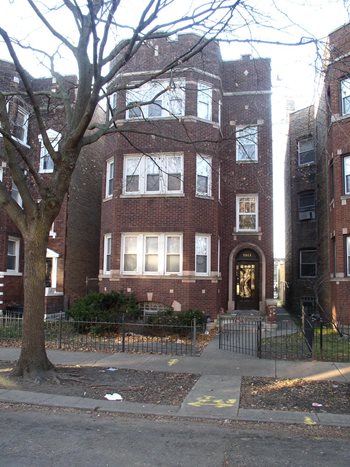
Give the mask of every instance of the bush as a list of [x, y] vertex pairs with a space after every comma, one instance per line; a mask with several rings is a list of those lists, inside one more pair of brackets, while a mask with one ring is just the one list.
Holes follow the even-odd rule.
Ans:
[[191, 326], [195, 317], [196, 319], [196, 325], [199, 326], [204, 325], [205, 321], [205, 316], [203, 312], [199, 310], [193, 309], [188, 310], [183, 312], [175, 312], [171, 309], [167, 310], [167, 311], [159, 313], [148, 318], [148, 323], [151, 324], [179, 326]]
[[125, 315], [125, 321], [135, 321], [140, 318], [141, 313], [133, 294], [126, 294], [122, 291], [118, 292], [113, 291], [108, 293], [91, 293], [79, 299], [73, 304], [68, 312], [68, 316], [76, 321], [88, 321], [111, 322], [120, 322]]

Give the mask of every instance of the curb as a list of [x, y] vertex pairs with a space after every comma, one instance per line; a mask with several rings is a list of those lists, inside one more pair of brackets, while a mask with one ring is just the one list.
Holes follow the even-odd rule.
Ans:
[[230, 414], [226, 409], [224, 414], [220, 411], [212, 411], [208, 413], [200, 407], [196, 410], [191, 410], [191, 414], [187, 410], [183, 410], [185, 402], [180, 406], [172, 406], [149, 404], [130, 402], [116, 402], [85, 398], [33, 392], [16, 390], [0, 389], [0, 402], [7, 403], [13, 403], [55, 408], [61, 408], [83, 410], [91, 410], [98, 413], [108, 413], [142, 415], [147, 415], [193, 419], [213, 420], [226, 422], [231, 421], [294, 424], [312, 426], [327, 426], [350, 427], [350, 415], [309, 412], [298, 412], [276, 411], [249, 409], [232, 409]]

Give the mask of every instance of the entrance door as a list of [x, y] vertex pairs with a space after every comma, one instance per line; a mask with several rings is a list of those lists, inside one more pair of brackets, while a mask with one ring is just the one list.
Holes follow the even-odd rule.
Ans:
[[235, 290], [236, 300], [235, 299], [236, 309], [247, 310], [259, 310], [259, 263], [257, 255], [253, 250], [243, 250], [237, 255], [236, 260]]

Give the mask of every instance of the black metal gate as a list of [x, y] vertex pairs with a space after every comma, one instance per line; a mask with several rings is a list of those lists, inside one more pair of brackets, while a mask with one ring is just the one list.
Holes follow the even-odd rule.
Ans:
[[251, 319], [244, 319], [236, 317], [224, 316], [219, 317], [219, 348], [221, 349], [253, 356], [261, 358], [261, 320]]

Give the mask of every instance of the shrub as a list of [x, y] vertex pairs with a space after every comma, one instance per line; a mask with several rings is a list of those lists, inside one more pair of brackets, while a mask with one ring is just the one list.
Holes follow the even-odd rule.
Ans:
[[87, 321], [114, 322], [121, 321], [124, 314], [126, 321], [136, 321], [141, 315], [139, 308], [133, 294], [126, 294], [122, 291], [118, 292], [113, 291], [108, 293], [91, 293], [77, 300], [71, 307], [67, 315], [77, 321]]
[[193, 323], [193, 319], [196, 318], [196, 325], [199, 326], [205, 324], [205, 316], [203, 312], [199, 310], [195, 309], [191, 309], [183, 312], [175, 312], [171, 309], [154, 315], [148, 318], [148, 323], [151, 324], [179, 326], [191, 326]]

